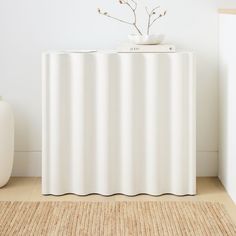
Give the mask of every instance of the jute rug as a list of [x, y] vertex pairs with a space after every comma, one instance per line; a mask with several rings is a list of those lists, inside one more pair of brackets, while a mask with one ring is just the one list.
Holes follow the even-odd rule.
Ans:
[[235, 227], [225, 211], [222, 205], [215, 203], [172, 202], [96, 202], [92, 203], [82, 202], [0, 202], [0, 236], [6, 236], [11, 235], [15, 236], [20, 235], [26, 236], [31, 235], [35, 236], [40, 235], [86, 236], [107, 235], [111, 236], [122, 235], [147, 236], [151, 235], [156, 236], [164, 236], [169, 235], [173, 236], [184, 235], [189, 236], [193, 235], [200, 236], [218, 236], [223, 235], [236, 236], [236, 231]]

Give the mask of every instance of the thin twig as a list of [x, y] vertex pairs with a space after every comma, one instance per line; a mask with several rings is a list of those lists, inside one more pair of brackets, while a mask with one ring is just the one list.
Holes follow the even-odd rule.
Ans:
[[142, 34], [140, 30], [137, 26], [137, 18], [136, 14], [137, 4], [134, 0], [130, 0], [135, 4], [135, 7], [133, 8], [128, 1], [124, 3], [132, 10], [134, 16], [134, 20], [133, 24], [136, 29], [139, 33], [141, 36]]
[[104, 16], [106, 16], [113, 19], [118, 21], [124, 23], [131, 25], [133, 25], [133, 23], [127, 21], [114, 17], [107, 14]]
[[132, 11], [134, 16], [134, 22], [132, 23], [125, 20], [120, 19], [116, 17], [114, 17], [108, 14], [107, 12], [102, 12], [98, 7], [98, 13], [110, 18], [111, 18], [120, 22], [125, 23], [131, 25], [133, 25], [140, 35], [142, 35], [142, 33], [140, 29], [138, 28], [137, 23], [137, 18], [136, 13], [137, 5], [138, 5], [136, 1], [132, 0], [130, 0], [131, 1], [132, 1], [135, 6], [134, 7], [129, 3], [129, 0], [123, 0], [119, 0], [120, 4], [124, 4], [128, 6]]
[[153, 24], [153, 23], [163, 16], [164, 15], [159, 15], [158, 17], [153, 20], [150, 24], [150, 28]]
[[154, 22], [155, 22], [160, 18], [163, 16], [165, 16], [166, 12], [165, 10], [164, 14], [161, 14], [151, 22], [151, 20], [152, 16], [156, 14], [155, 10], [156, 11], [160, 6], [158, 6], [154, 8], [150, 11], [152, 12], [149, 12], [147, 7], [145, 8], [148, 15], [148, 20], [147, 31], [147, 35], [149, 35], [151, 26], [152, 26]]
[[135, 9], [134, 7], [135, 11], [137, 9], [137, 5], [138, 5], [136, 1], [132, 0], [131, 0], [135, 5]]
[[145, 9], [148, 15], [148, 20], [147, 31], [147, 35], [149, 35], [150, 22], [151, 18], [151, 14], [149, 12], [147, 7], [145, 7]]
[[156, 10], [161, 7], [159, 6], [155, 7], [151, 12], [152, 15], [154, 11], [155, 13], [155, 9]]

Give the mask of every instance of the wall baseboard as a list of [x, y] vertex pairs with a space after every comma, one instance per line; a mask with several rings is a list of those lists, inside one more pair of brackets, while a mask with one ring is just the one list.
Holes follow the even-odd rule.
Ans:
[[[14, 164], [13, 169], [12, 176], [36, 177], [41, 176], [41, 152], [15, 152]], [[218, 152], [210, 152], [206, 151], [202, 152], [200, 151], [198, 152], [197, 153], [197, 176], [217, 176], [218, 174]]]

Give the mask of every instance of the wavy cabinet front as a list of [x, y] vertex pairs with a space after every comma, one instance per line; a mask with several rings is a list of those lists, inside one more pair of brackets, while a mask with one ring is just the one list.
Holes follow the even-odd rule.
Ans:
[[69, 193], [84, 195], [95, 193], [106, 195], [120, 193], [128, 195], [134, 195], [144, 193], [154, 195], [169, 193], [179, 195], [196, 194], [195, 105], [195, 67], [194, 56], [190, 53], [125, 53], [121, 54], [113, 53], [69, 53], [52, 52], [43, 54], [43, 180], [42, 193], [58, 195]]

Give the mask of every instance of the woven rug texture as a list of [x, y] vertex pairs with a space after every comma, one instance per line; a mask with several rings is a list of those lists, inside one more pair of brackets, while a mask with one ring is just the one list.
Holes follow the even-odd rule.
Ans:
[[0, 202], [0, 236], [16, 236], [20, 235], [25, 236], [31, 235], [35, 236], [39, 235], [60, 236], [109, 236], [133, 236], [189, 236], [236, 236], [236, 229], [230, 218], [222, 205], [217, 203], [199, 202], [143, 202], [138, 202]]

